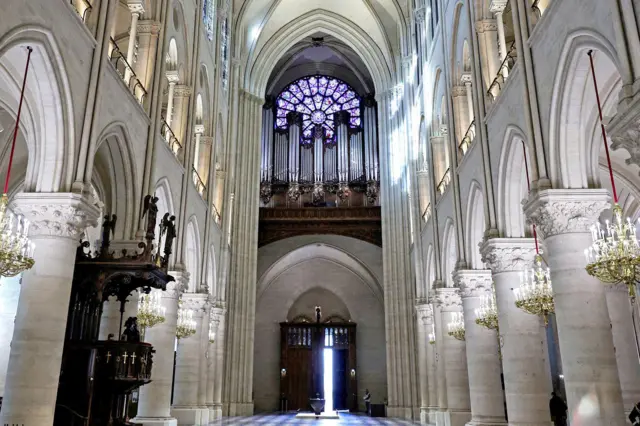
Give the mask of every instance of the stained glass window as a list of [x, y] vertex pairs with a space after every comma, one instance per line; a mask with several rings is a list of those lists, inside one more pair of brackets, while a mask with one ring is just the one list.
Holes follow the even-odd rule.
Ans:
[[222, 37], [221, 44], [221, 49], [222, 71], [222, 85], [224, 90], [226, 90], [228, 86], [229, 63], [229, 31], [228, 18], [226, 18], [222, 21], [221, 36]]
[[203, 17], [205, 29], [207, 36], [209, 40], [213, 40], [215, 28], [215, 0], [203, 0]]
[[306, 144], [312, 143], [317, 125], [324, 132], [324, 138], [327, 143], [335, 141], [335, 132], [334, 113], [342, 110], [347, 111], [351, 114], [350, 127], [355, 128], [361, 126], [361, 99], [354, 89], [344, 82], [335, 78], [326, 76], [313, 76], [300, 79], [292, 83], [281, 92], [276, 101], [276, 120], [275, 127], [281, 129], [287, 129], [286, 114], [292, 111], [298, 111], [302, 116], [301, 143]]

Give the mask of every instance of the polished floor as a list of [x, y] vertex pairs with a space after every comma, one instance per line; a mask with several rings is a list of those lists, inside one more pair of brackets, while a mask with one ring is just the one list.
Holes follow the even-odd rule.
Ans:
[[340, 413], [340, 419], [323, 419], [319, 420], [311, 419], [296, 419], [294, 414], [276, 414], [262, 415], [250, 417], [225, 418], [218, 422], [212, 423], [210, 425], [239, 426], [243, 426], [258, 425], [262, 426], [281, 425], [319, 425], [317, 426], [332, 425], [363, 426], [386, 425], [398, 425], [402, 426], [417, 425], [421, 423], [403, 420], [384, 418], [372, 418], [360, 415], [344, 413]]

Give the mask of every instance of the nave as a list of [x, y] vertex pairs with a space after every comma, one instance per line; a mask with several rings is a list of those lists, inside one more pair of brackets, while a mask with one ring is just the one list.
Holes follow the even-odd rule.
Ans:
[[324, 419], [320, 420], [310, 419], [297, 419], [294, 414], [271, 414], [259, 415], [248, 417], [235, 417], [225, 418], [218, 422], [210, 423], [211, 426], [217, 425], [224, 426], [249, 426], [260, 425], [264, 426], [279, 425], [308, 425], [312, 424], [318, 426], [362, 426], [385, 425], [416, 425], [421, 423], [404, 420], [385, 418], [374, 418], [356, 414], [344, 413], [340, 413], [340, 419]]

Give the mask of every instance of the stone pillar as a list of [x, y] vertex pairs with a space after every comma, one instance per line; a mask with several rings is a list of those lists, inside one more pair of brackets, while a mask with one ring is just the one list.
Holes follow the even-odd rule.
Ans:
[[[508, 0], [492, 0], [490, 6], [490, 11], [495, 15], [497, 26], [499, 49], [499, 55], [500, 63], [502, 64], [507, 56], [507, 50], [503, 17], [503, 13], [506, 6]], [[507, 67], [503, 67], [501, 71], [504, 78], [506, 79], [508, 76], [508, 71]]]
[[480, 308], [484, 296], [490, 296], [492, 291], [492, 281], [491, 270], [459, 270], [454, 273], [454, 281], [460, 289], [465, 321], [465, 341], [466, 345], [472, 419], [468, 426], [474, 426], [479, 425], [490, 426], [506, 425], [504, 406], [504, 396], [501, 380], [501, 363], [499, 352], [498, 332], [476, 324], [476, 309]]
[[[544, 238], [551, 275], [566, 393], [570, 419], [578, 419], [583, 426], [620, 425], [626, 424], [611, 327], [605, 294], [604, 284], [586, 272], [584, 252], [592, 243], [590, 228], [598, 219], [602, 211], [609, 207], [609, 195], [606, 189], [542, 190], [527, 200], [525, 212], [529, 221], [536, 224], [539, 235]], [[588, 414], [583, 411], [586, 401], [591, 405]]]
[[448, 324], [453, 320], [456, 313], [462, 312], [462, 305], [460, 295], [457, 288], [437, 288], [436, 293], [436, 302], [440, 308], [442, 332], [443, 361], [439, 368], [444, 368], [446, 380], [447, 410], [445, 416], [446, 424], [452, 426], [463, 426], [471, 420], [471, 415], [466, 347], [465, 342], [456, 339], [448, 334]]
[[216, 420], [222, 418], [222, 394], [223, 372], [223, 365], [225, 349], [225, 318], [226, 310], [223, 303], [218, 302], [212, 309], [212, 316], [214, 319], [217, 330], [212, 352], [209, 357], [212, 357], [212, 367], [213, 375], [210, 375], [213, 402], [210, 411], [210, 420]]
[[144, 13], [144, 6], [142, 0], [127, 0], [127, 5], [131, 13], [131, 24], [127, 52], [127, 62], [132, 69], [127, 68], [125, 71], [124, 81], [128, 84], [132, 75], [130, 70], [133, 70], [133, 60], [136, 47], [137, 35], [137, 27], [139, 18], [142, 13]]
[[167, 105], [165, 121], [170, 129], [172, 124], [173, 120], [174, 98], [175, 94], [175, 87], [179, 80], [179, 77], [177, 71], [168, 71], [166, 74], [167, 79], [169, 84], [168, 91]]
[[605, 289], [606, 300], [611, 324], [614, 347], [625, 413], [628, 414], [636, 403], [640, 400], [640, 368], [636, 337], [632, 321], [632, 310], [628, 294], [627, 286], [623, 284], [618, 284], [613, 286], [607, 285]]
[[203, 372], [201, 368], [201, 358], [205, 358], [202, 349], [203, 334], [208, 334], [208, 320], [205, 324], [208, 298], [208, 293], [189, 293], [182, 296], [182, 309], [191, 309], [196, 323], [196, 331], [194, 335], [179, 340], [176, 358], [173, 405], [170, 413], [175, 417], [180, 425], [206, 425], [209, 421], [209, 411], [204, 405], [199, 403], [199, 388], [200, 376]]
[[144, 426], [150, 425], [159, 426], [177, 426], [177, 420], [170, 415], [171, 405], [171, 393], [173, 381], [173, 371], [178, 305], [178, 301], [188, 282], [188, 273], [180, 271], [169, 271], [176, 281], [167, 284], [167, 290], [163, 293], [162, 304], [165, 309], [165, 321], [146, 331], [145, 341], [153, 345], [155, 350], [152, 377], [152, 382], [142, 387], [140, 393], [137, 417], [133, 419], [133, 423], [140, 423]]
[[428, 393], [429, 384], [427, 354], [427, 347], [430, 346], [428, 336], [432, 327], [427, 324], [432, 309], [431, 305], [424, 303], [419, 303], [416, 305], [417, 323], [417, 329], [418, 363], [419, 379], [420, 401], [420, 421], [424, 424], [428, 422], [429, 391]]
[[[438, 410], [437, 376], [436, 361], [436, 350], [435, 341], [432, 345], [429, 341], [426, 354], [427, 364], [428, 390], [429, 401], [428, 410], [428, 423], [435, 423]], [[429, 297], [429, 305], [430, 309], [427, 312], [427, 317], [426, 321], [427, 325], [428, 333], [435, 333], [434, 318], [434, 308], [433, 301]]]
[[174, 91], [172, 117], [173, 116], [170, 127], [178, 139], [183, 148], [182, 151], [186, 153], [186, 135], [187, 117], [189, 106], [189, 100], [192, 90], [190, 86], [184, 85], [175, 85]]
[[470, 73], [466, 73], [462, 75], [461, 81], [465, 87], [467, 106], [468, 120], [470, 124], [474, 121], [473, 97], [472, 90], [472, 77]]
[[476, 21], [475, 26], [476, 33], [478, 34], [478, 39], [480, 54], [480, 61], [483, 78], [485, 82], [485, 87], [489, 87], [497, 74], [500, 65], [499, 58], [499, 52], [496, 50], [497, 46], [495, 41], [497, 37], [497, 24], [496, 20], [483, 20], [479, 21]]
[[79, 194], [61, 193], [19, 193], [13, 198], [10, 208], [16, 214], [22, 214], [31, 222], [30, 237], [35, 246], [35, 265], [23, 274], [10, 351], [0, 420], [0, 424], [13, 424], [43, 426], [53, 424], [59, 378], [76, 252], [80, 235], [89, 226], [96, 226], [99, 210]]
[[208, 293], [207, 302], [205, 305], [202, 321], [202, 331], [200, 339], [200, 354], [198, 372], [198, 406], [207, 411], [206, 415], [206, 419], [209, 420], [209, 409], [207, 406], [207, 387], [209, 379], [208, 370], [208, 361], [209, 339], [210, 323], [211, 295]]
[[14, 325], [20, 292], [21, 284], [21, 275], [14, 277], [4, 277], [0, 278], [0, 349], [0, 379], [0, 397], [4, 396], [4, 390], [9, 359], [11, 343], [14, 329]]
[[496, 238], [487, 240], [481, 247], [482, 260], [491, 268], [496, 291], [496, 301], [499, 315], [498, 319], [502, 346], [502, 364], [509, 425], [550, 426], [549, 399], [549, 387], [550, 373], [545, 369], [544, 338], [540, 332], [540, 318], [526, 313], [515, 306], [515, 298], [513, 289], [519, 286], [521, 271], [532, 266], [535, 254], [535, 244], [532, 238]]
[[219, 214], [221, 214], [223, 206], [224, 192], [225, 183], [226, 179], [226, 172], [223, 170], [215, 170], [215, 182], [216, 180], [215, 189], [215, 199], [214, 204], [217, 209]]
[[160, 31], [160, 23], [152, 20], [140, 20], [137, 24], [138, 45], [137, 54], [137, 60], [134, 67], [136, 73], [139, 79], [147, 90], [151, 89], [157, 52], [158, 39]]

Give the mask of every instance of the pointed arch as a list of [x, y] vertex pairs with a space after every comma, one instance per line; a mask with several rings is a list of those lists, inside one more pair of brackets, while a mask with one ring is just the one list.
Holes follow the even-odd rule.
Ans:
[[441, 261], [442, 262], [443, 280], [447, 287], [453, 287], [454, 283], [452, 275], [455, 270], [457, 259], [457, 254], [455, 232], [454, 223], [452, 219], [448, 217], [445, 222], [443, 235], [442, 252], [443, 253]]
[[465, 235], [466, 242], [465, 246], [467, 251], [466, 258], [469, 264], [472, 269], [483, 269], [484, 265], [482, 261], [479, 247], [483, 240], [485, 228], [484, 207], [484, 199], [481, 184], [476, 180], [472, 180], [469, 191], [468, 201], [467, 201]]
[[186, 230], [186, 243], [184, 247], [184, 251], [183, 258], [185, 262], [185, 267], [190, 276], [188, 287], [188, 292], [197, 292], [200, 288], [200, 256], [201, 252], [200, 245], [200, 235], [196, 216], [194, 215], [189, 218]]
[[217, 280], [217, 272], [216, 261], [215, 246], [212, 244], [209, 248], [208, 252], [206, 272], [206, 284], [209, 290], [209, 294], [216, 298], [218, 297]]

